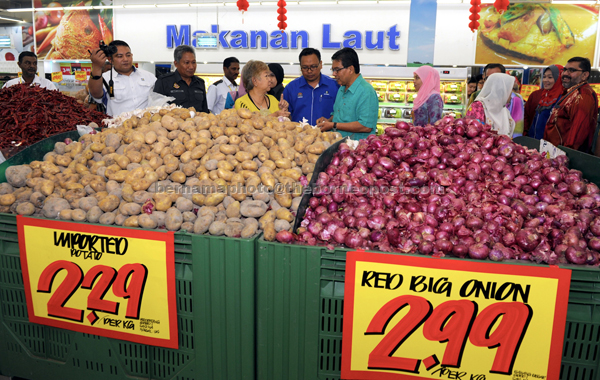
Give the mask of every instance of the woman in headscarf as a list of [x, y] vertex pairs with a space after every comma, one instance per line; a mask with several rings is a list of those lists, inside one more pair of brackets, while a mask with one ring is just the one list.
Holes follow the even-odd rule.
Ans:
[[283, 93], [284, 87], [282, 83], [284, 78], [284, 72], [283, 68], [280, 64], [276, 63], [271, 63], [267, 65], [271, 71], [274, 75], [276, 80], [275, 84], [268, 93], [273, 96], [279, 101]]
[[563, 91], [561, 79], [561, 75], [563, 67], [559, 65], [551, 65], [544, 70], [542, 80], [542, 89], [533, 92], [528, 99], [525, 105], [525, 126], [524, 135], [538, 139], [543, 138], [546, 124], [554, 105], [559, 99]]
[[413, 124], [417, 126], [423, 126], [434, 123], [442, 118], [443, 102], [440, 93], [440, 80], [438, 71], [429, 66], [420, 66], [414, 73], [414, 84], [415, 88], [418, 92], [413, 104], [413, 109], [412, 113], [413, 119]]
[[501, 73], [494, 73], [488, 77], [480, 93], [468, 109], [466, 117], [476, 119], [483, 123], [491, 125], [493, 130], [497, 131], [498, 134], [505, 135], [512, 137], [515, 127], [515, 123], [506, 107], [511, 98], [511, 95], [515, 81], [515, 77]]
[[524, 128], [524, 100], [520, 94], [520, 90], [521, 84], [518, 78], [515, 76], [515, 82], [513, 87], [513, 91], [511, 95], [511, 99], [509, 104], [507, 107], [510, 113], [512, 118], [515, 122], [515, 129], [512, 138], [524, 135], [523, 134]]

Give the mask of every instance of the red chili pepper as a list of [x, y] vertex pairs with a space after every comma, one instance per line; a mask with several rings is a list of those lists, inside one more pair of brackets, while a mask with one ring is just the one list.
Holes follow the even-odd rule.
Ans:
[[0, 149], [11, 148], [18, 144], [20, 148], [30, 145], [50, 136], [60, 133], [75, 130], [76, 125], [86, 125], [92, 122], [101, 125], [106, 115], [97, 111], [87, 108], [80, 104], [73, 98], [56, 91], [52, 91], [36, 86], [22, 84], [13, 86], [0, 90], [0, 130]]

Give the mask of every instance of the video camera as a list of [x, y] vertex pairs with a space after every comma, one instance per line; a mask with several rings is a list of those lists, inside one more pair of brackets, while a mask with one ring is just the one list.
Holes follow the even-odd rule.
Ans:
[[118, 49], [117, 46], [111, 45], [106, 45], [102, 39], [99, 44], [99, 49], [104, 53], [107, 58], [112, 56], [113, 54], [117, 53]]

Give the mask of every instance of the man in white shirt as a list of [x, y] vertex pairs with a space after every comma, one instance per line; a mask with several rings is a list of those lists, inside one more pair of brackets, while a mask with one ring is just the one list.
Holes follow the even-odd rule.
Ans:
[[[230, 57], [224, 60], [223, 65], [224, 77], [220, 80], [209, 86], [207, 94], [207, 101], [209, 110], [214, 114], [218, 114], [225, 109], [233, 108], [233, 104], [238, 97], [239, 86], [235, 81], [239, 75], [240, 66], [238, 58]], [[228, 94], [231, 98], [230, 102], [228, 102]]]
[[3, 88], [9, 87], [18, 84], [23, 84], [38, 85], [49, 90], [58, 90], [55, 84], [45, 78], [42, 78], [36, 75], [37, 71], [37, 64], [38, 60], [36, 55], [32, 52], [25, 51], [19, 54], [18, 65], [22, 71], [22, 77], [13, 79], [6, 82]]
[[[107, 115], [114, 116], [137, 109], [147, 108], [149, 94], [153, 92], [156, 77], [151, 73], [141, 69], [136, 69], [133, 65], [133, 55], [128, 44], [123, 41], [116, 40], [107, 45], [117, 49], [109, 58], [99, 48], [91, 52], [92, 70], [88, 85], [90, 93], [96, 102], [106, 105]], [[111, 70], [102, 74], [102, 69], [107, 58], [108, 58], [112, 65], [113, 94], [109, 94], [107, 90], [110, 88]]]

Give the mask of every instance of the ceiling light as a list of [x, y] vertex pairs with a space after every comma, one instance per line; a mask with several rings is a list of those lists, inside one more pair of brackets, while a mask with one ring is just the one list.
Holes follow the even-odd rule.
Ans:
[[156, 4], [156, 7], [163, 8], [175, 8], [184, 7], [188, 7], [191, 5], [188, 3], [184, 3], [182, 4]]
[[136, 4], [132, 4], [130, 5], [126, 4], [122, 6], [127, 9], [131, 9], [136, 8], [134, 9], [147, 8], [154, 8], [157, 6], [154, 4], [140, 4], [142, 5]]
[[35, 9], [31, 8], [16, 8], [14, 9], [7, 9], [6, 12], [11, 12], [15, 13], [24, 12], [31, 12]]
[[0, 16], [0, 19], [11, 21], [18, 22], [22, 23], [26, 21], [23, 21], [25, 20], [19, 19], [8, 17]]

